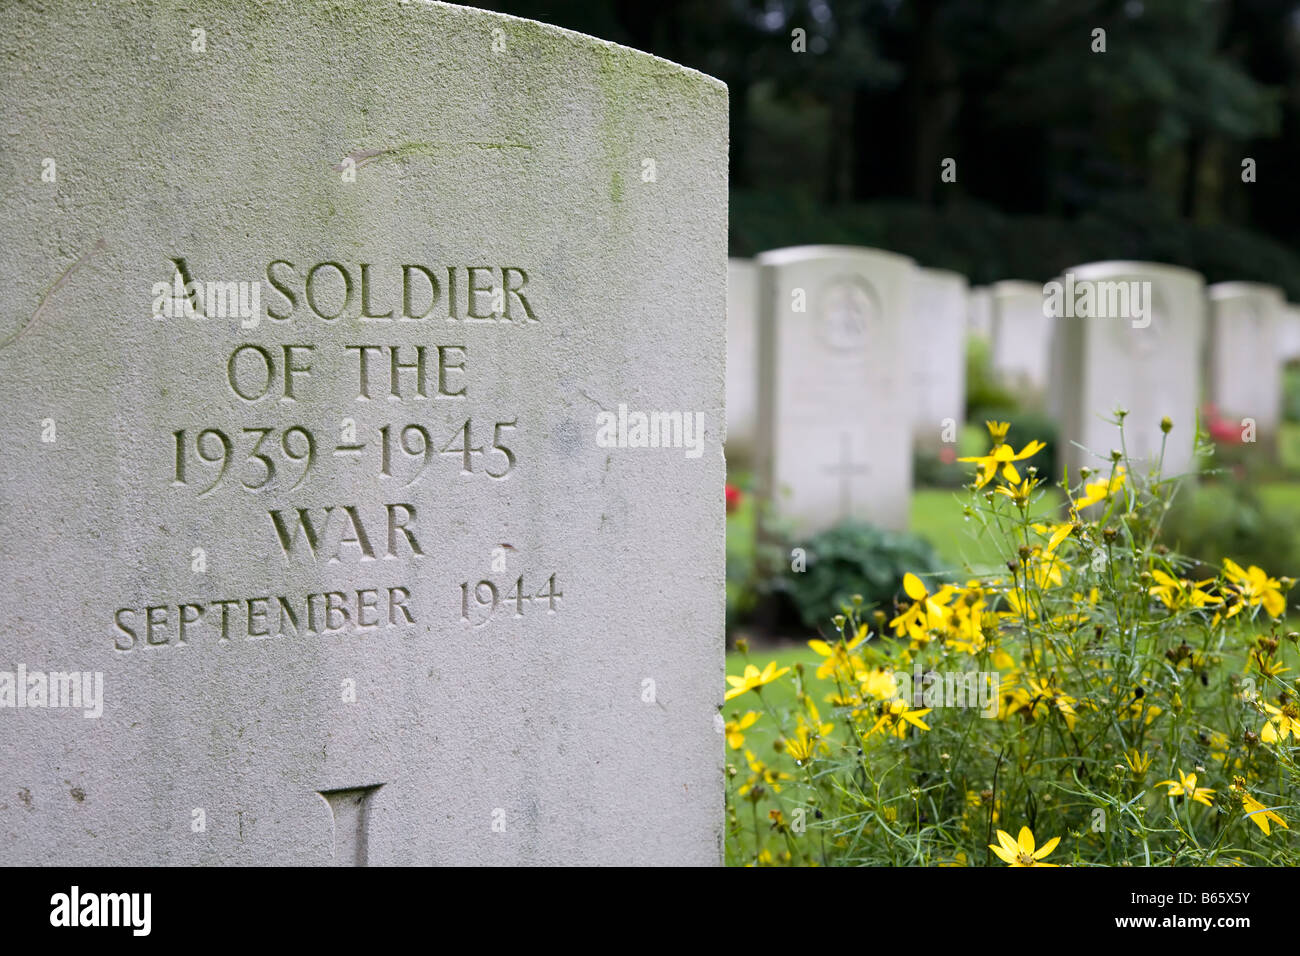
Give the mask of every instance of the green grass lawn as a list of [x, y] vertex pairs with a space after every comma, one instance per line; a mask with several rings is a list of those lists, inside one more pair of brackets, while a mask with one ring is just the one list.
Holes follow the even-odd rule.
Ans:
[[[1005, 546], [999, 535], [986, 533], [977, 519], [964, 517], [963, 510], [970, 497], [963, 489], [919, 489], [913, 493], [910, 517], [910, 530], [927, 539], [936, 549], [941, 559], [954, 569], [995, 567], [1005, 562], [1007, 556], [1001, 551]], [[1030, 507], [1033, 520], [1058, 521], [1064, 497], [1058, 489], [1045, 489]]]

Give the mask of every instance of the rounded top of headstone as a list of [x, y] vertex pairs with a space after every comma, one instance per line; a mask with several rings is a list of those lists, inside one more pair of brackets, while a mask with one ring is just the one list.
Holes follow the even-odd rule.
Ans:
[[920, 274], [927, 279], [942, 282], [959, 283], [962, 287], [968, 287], [968, 278], [963, 274], [953, 270], [927, 267], [917, 267]]
[[481, 19], [485, 21], [504, 21], [506, 26], [516, 26], [552, 36], [569, 43], [604, 49], [617, 55], [635, 57], [654, 69], [652, 73], [662, 73], [665, 77], [672, 74], [696, 78], [725, 92], [728, 88], [723, 81], [696, 70], [647, 52], [572, 30], [539, 21], [475, 7], [446, 3], [439, 0], [402, 0], [396, 5], [410, 9], [426, 8], [452, 15], [461, 20]]
[[1000, 280], [986, 287], [992, 295], [997, 296], [1030, 295], [1041, 296], [1043, 292], [1043, 284], [1026, 280]]
[[1107, 260], [1076, 265], [1063, 270], [1062, 275], [1070, 273], [1077, 279], [1112, 279], [1126, 277], [1156, 278], [1161, 280], [1191, 282], [1204, 287], [1204, 277], [1194, 270], [1179, 266], [1153, 262], [1122, 260]]
[[1208, 286], [1207, 293], [1211, 299], [1216, 300], [1244, 297], [1258, 297], [1271, 299], [1281, 306], [1285, 301], [1285, 295], [1279, 287], [1267, 284], [1247, 281], [1225, 281]]
[[833, 260], [849, 262], [902, 265], [915, 265], [914, 260], [907, 256], [874, 248], [843, 245], [809, 245], [805, 246], [789, 247], [763, 252], [754, 258], [759, 265], [777, 266], [814, 260]]

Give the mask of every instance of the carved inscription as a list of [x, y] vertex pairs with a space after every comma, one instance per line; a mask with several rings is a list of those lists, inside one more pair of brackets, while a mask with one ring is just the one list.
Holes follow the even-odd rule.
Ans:
[[[164, 490], [209, 503], [229, 494], [267, 495], [263, 527], [269, 554], [280, 554], [283, 569], [378, 566], [412, 574], [410, 580], [302, 594], [268, 585], [261, 594], [194, 595], [114, 608], [111, 617], [112, 646], [121, 653], [253, 641], [407, 631], [417, 623], [413, 587], [420, 562], [427, 560], [420, 506], [401, 492], [433, 483], [441, 489], [462, 481], [504, 483], [522, 467], [517, 450], [526, 426], [517, 415], [492, 421], [473, 416], [475, 354], [452, 326], [482, 324], [526, 326], [540, 323], [526, 269], [520, 266], [383, 264], [329, 260], [304, 266], [280, 257], [266, 265], [267, 319], [295, 329], [291, 343], [238, 342], [221, 356], [218, 373], [232, 400], [224, 407], [248, 409], [245, 416], [180, 421], [158, 444]], [[520, 619], [528, 612], [556, 613], [562, 596], [555, 572], [536, 580], [462, 582], [458, 596], [446, 595], [447, 617], [472, 629], [509, 614]], [[359, 466], [373, 478], [372, 496], [309, 506], [292, 501], [295, 494], [321, 486], [354, 489]], [[387, 342], [375, 333], [386, 323], [435, 323], [446, 326], [423, 343]], [[186, 257], [173, 257], [179, 294], [202, 302], [204, 289], [222, 288], [222, 283], [203, 283]], [[378, 401], [408, 410], [378, 424], [359, 425], [347, 411]], [[155, 309], [155, 314], [207, 318], [201, 309]], [[241, 329], [260, 327], [255, 315]]]

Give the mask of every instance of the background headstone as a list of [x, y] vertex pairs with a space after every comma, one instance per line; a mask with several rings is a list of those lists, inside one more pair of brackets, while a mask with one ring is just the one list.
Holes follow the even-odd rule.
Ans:
[[1021, 392], [1023, 398], [1033, 401], [1042, 396], [1047, 382], [1050, 341], [1053, 319], [1043, 316], [1044, 295], [1042, 284], [1016, 280], [995, 282], [990, 288], [992, 315], [991, 363], [994, 372], [1007, 387]]
[[1125, 440], [1130, 457], [1136, 461], [1152, 460], [1161, 449], [1160, 420], [1167, 415], [1174, 423], [1164, 455], [1164, 475], [1171, 476], [1189, 471], [1193, 464], [1195, 424], [1201, 395], [1201, 362], [1205, 323], [1205, 296], [1202, 276], [1184, 268], [1153, 263], [1110, 261], [1077, 266], [1066, 271], [1078, 282], [1150, 282], [1150, 322], [1144, 327], [1134, 327], [1145, 319], [1065, 317], [1056, 320], [1057, 347], [1064, 358], [1052, 378], [1052, 388], [1059, 391], [1049, 404], [1062, 415], [1058, 446], [1061, 462], [1069, 468], [1070, 480], [1076, 483], [1080, 466], [1108, 470], [1110, 450], [1120, 448], [1119, 431], [1109, 422], [1118, 406], [1126, 409]]
[[968, 334], [991, 342], [993, 326], [993, 315], [992, 290], [987, 286], [971, 287], [967, 301]]
[[[324, 19], [313, 5], [201, 1], [185, 6], [10, 5], [0, 13], [0, 127], [4, 132], [0, 243], [11, 275], [0, 290], [0, 625], [6, 671], [102, 674], [102, 717], [48, 707], [0, 711], [0, 860], [8, 864], [718, 864], [723, 828], [723, 739], [714, 725], [723, 690], [723, 426], [728, 93], [720, 82], [648, 55], [537, 23], [443, 4], [342, 2]], [[206, 317], [155, 317], [155, 285], [179, 274], [196, 282], [249, 282], [265, 308], [255, 324], [205, 299]], [[625, 410], [702, 416], [701, 447], [628, 447], [601, 437], [597, 415]]]
[[916, 441], [925, 447], [934, 448], [941, 445], [945, 428], [950, 422], [954, 437], [963, 423], [965, 415], [967, 293], [967, 280], [957, 272], [919, 267], [915, 274], [911, 316], [906, 325], [906, 338], [912, 351], [911, 365], [914, 389], [914, 433]]
[[758, 379], [757, 356], [758, 340], [758, 268], [752, 260], [732, 258], [728, 262], [727, 349], [726, 394], [727, 398], [727, 459], [748, 461], [752, 458], [757, 426], [758, 395], [761, 384]]
[[906, 338], [915, 266], [909, 258], [877, 250], [834, 246], [809, 246], [770, 251], [756, 257], [760, 268], [760, 377], [770, 385], [760, 395], [758, 466], [762, 489], [800, 532], [812, 532], [851, 518], [894, 529], [906, 527], [911, 486], [912, 395], [906, 361]]
[[1280, 351], [1279, 342], [1285, 299], [1281, 289], [1271, 286], [1246, 282], [1226, 282], [1209, 286], [1207, 290], [1210, 304], [1206, 348], [1206, 390], [1208, 399], [1220, 415], [1232, 420], [1253, 419], [1256, 430], [1255, 441], [1274, 449], [1282, 412], [1282, 371], [1285, 360]]
[[1278, 339], [1279, 356], [1284, 363], [1300, 361], [1300, 305], [1287, 303], [1284, 307], [1283, 313], [1281, 318]]

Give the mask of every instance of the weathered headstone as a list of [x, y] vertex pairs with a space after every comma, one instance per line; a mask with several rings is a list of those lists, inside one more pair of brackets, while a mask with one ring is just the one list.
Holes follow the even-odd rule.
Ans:
[[912, 393], [907, 368], [907, 327], [915, 266], [909, 258], [877, 250], [832, 246], [806, 246], [760, 254], [760, 377], [768, 386], [759, 394], [759, 481], [779, 512], [801, 532], [813, 532], [853, 517], [888, 528], [906, 527], [911, 488]]
[[[1111, 450], [1120, 448], [1119, 431], [1109, 421], [1117, 408], [1125, 408], [1124, 433], [1128, 455], [1137, 462], [1154, 461], [1162, 447], [1161, 419], [1168, 416], [1173, 424], [1163, 456], [1165, 476], [1186, 473], [1193, 465], [1194, 435], [1201, 389], [1201, 364], [1205, 322], [1204, 282], [1200, 275], [1184, 268], [1154, 263], [1109, 261], [1073, 267], [1058, 281], [1069, 291], [1070, 313], [1055, 320], [1057, 361], [1051, 384], [1055, 394], [1049, 404], [1060, 413], [1059, 456], [1069, 470], [1071, 483], [1077, 481], [1080, 466], [1108, 470]], [[1091, 295], [1089, 308], [1083, 308], [1083, 295]]]
[[719, 82], [646, 54], [529, 21], [440, 4], [348, 2], [331, 6], [200, 0], [183, 8], [102, 4], [11, 5], [0, 14], [0, 78], [6, 174], [0, 187], [0, 245], [11, 276], [0, 291], [0, 627], [0, 861], [11, 864], [718, 863], [723, 827], [723, 743], [716, 720], [723, 687], [723, 385], [726, 266], [727, 92]]
[[748, 460], [752, 457], [757, 426], [757, 408], [760, 385], [757, 367], [758, 327], [758, 268], [752, 260], [732, 258], [728, 262], [727, 344], [726, 394], [727, 402], [727, 454], [729, 460]]
[[1048, 376], [1050, 340], [1053, 320], [1044, 314], [1043, 284], [1016, 280], [995, 282], [990, 288], [992, 311], [991, 364], [994, 372], [1008, 387], [1020, 391], [1023, 399], [1035, 400], [1043, 394]]
[[947, 442], [955, 448], [958, 431], [965, 418], [965, 365], [967, 309], [967, 283], [964, 276], [951, 271], [921, 268], [916, 270], [911, 314], [906, 327], [906, 336], [911, 352], [910, 362], [914, 392], [914, 437], [919, 445], [933, 449]]
[[993, 315], [992, 290], [987, 286], [971, 287], [967, 300], [967, 326], [968, 335], [991, 341], [993, 328]]
[[1242, 423], [1242, 434], [1250, 441], [1274, 449], [1282, 412], [1282, 371], [1285, 360], [1280, 353], [1279, 343], [1285, 300], [1281, 288], [1249, 282], [1224, 282], [1209, 286], [1207, 292], [1210, 302], [1206, 348], [1206, 390], [1208, 399], [1219, 414]]

